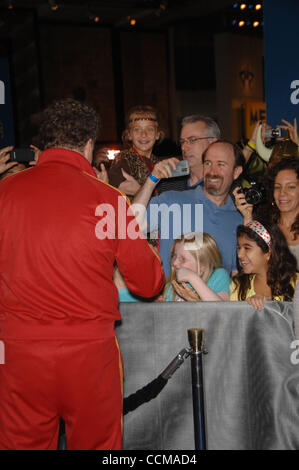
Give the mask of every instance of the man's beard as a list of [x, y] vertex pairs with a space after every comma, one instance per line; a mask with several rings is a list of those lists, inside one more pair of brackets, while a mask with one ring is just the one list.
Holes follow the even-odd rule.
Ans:
[[[219, 195], [221, 195], [223, 191], [222, 188], [223, 178], [218, 176], [214, 176], [209, 174], [207, 174], [204, 181], [204, 187], [206, 190], [208, 194], [216, 196]], [[216, 180], [217, 180], [216, 185], [213, 181], [213, 183], [209, 183], [209, 181], [208, 181], [210, 178]], [[221, 182], [219, 186], [218, 184], [218, 180], [219, 181]]]

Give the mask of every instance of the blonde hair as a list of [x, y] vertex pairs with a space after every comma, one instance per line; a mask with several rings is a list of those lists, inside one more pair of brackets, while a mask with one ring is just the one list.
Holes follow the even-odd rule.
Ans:
[[125, 123], [126, 127], [122, 134], [122, 140], [125, 147], [128, 148], [130, 147], [132, 142], [129, 137], [129, 130], [130, 126], [134, 120], [133, 117], [134, 115], [136, 119], [141, 118], [141, 116], [145, 116], [145, 120], [148, 116], [148, 118], [157, 124], [157, 129], [160, 134], [160, 136], [156, 143], [160, 143], [165, 137], [165, 132], [160, 128], [159, 123], [159, 118], [158, 111], [154, 107], [147, 105], [138, 105], [130, 108], [126, 114]]
[[183, 243], [185, 249], [189, 251], [196, 261], [197, 265], [197, 273], [199, 274], [201, 264], [206, 268], [202, 276], [202, 280], [206, 283], [215, 269], [221, 267], [222, 263], [221, 255], [216, 241], [213, 236], [207, 233], [193, 232], [183, 235], [175, 240], [172, 246], [170, 254], [170, 260], [171, 272], [167, 278], [164, 290], [165, 295], [171, 287], [172, 292], [172, 301], [175, 297], [175, 292], [172, 285], [172, 281], [176, 279], [176, 275], [175, 270], [172, 264], [175, 248], [179, 243]]

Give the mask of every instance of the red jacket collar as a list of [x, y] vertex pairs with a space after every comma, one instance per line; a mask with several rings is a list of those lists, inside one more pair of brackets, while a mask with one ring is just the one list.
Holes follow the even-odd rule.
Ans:
[[93, 176], [96, 176], [96, 174], [92, 167], [86, 158], [81, 154], [75, 151], [70, 150], [61, 148], [51, 148], [42, 152], [38, 160], [37, 165], [42, 165], [51, 162], [68, 164], [79, 169], [88, 173]]

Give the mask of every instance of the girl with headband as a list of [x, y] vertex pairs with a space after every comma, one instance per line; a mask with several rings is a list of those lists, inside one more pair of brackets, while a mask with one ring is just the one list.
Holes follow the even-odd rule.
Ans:
[[238, 245], [237, 252], [239, 264], [239, 272], [233, 279], [231, 286], [231, 295], [230, 300], [241, 301], [246, 301], [257, 310], [263, 310], [265, 300], [291, 301], [293, 298], [294, 292], [299, 276], [296, 272], [296, 260], [289, 250], [285, 238], [275, 223], [269, 228], [254, 219], [246, 225], [240, 225], [237, 230]]
[[118, 188], [123, 192], [132, 200], [137, 191], [144, 183], [159, 159], [152, 153], [155, 143], [163, 141], [164, 133], [160, 127], [159, 122], [158, 113], [156, 109], [150, 106], [135, 106], [129, 110], [126, 116], [126, 128], [122, 136], [123, 143], [125, 148], [112, 162], [109, 172], [109, 183], [113, 186]]

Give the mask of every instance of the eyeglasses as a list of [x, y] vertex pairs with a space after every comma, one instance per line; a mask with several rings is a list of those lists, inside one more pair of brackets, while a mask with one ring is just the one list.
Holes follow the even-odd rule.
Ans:
[[193, 145], [197, 142], [201, 140], [212, 139], [215, 137], [189, 137], [191, 138], [181, 139], [179, 141], [179, 145], [181, 146], [185, 144]]

